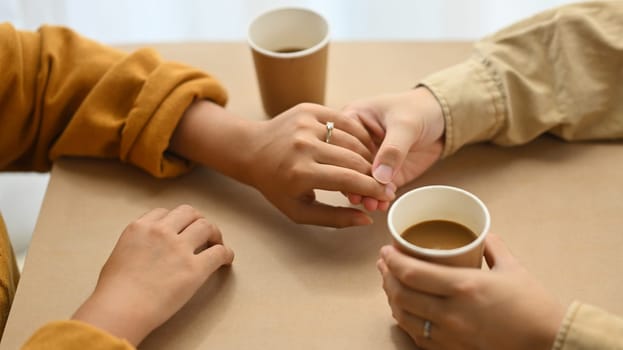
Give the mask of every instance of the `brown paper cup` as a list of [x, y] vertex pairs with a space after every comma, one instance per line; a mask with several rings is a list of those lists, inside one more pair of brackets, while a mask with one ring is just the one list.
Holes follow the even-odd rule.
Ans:
[[[459, 188], [447, 186], [425, 186], [410, 191], [398, 198], [392, 206], [388, 214], [388, 226], [395, 245], [404, 252], [415, 257], [428, 261], [451, 266], [481, 268], [484, 249], [484, 242], [490, 226], [490, 216], [487, 208], [479, 198], [468, 192]], [[416, 224], [431, 220], [443, 220], [452, 221], [464, 225], [477, 235], [476, 239], [467, 245], [453, 249], [430, 249], [417, 246], [404, 239], [401, 235], [406, 229]]]
[[255, 68], [264, 110], [268, 116], [273, 117], [300, 103], [307, 102], [324, 104], [329, 38], [328, 22], [321, 16], [310, 10], [298, 8], [284, 8], [271, 11], [257, 17], [250, 25], [248, 41], [252, 51]]

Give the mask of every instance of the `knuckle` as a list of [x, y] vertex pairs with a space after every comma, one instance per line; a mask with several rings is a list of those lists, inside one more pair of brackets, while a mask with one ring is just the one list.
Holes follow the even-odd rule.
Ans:
[[203, 217], [198, 219], [194, 222], [198, 225], [199, 225], [202, 230], [218, 232], [220, 232], [220, 231], [216, 225], [204, 218]]
[[406, 322], [406, 316], [405, 312], [400, 309], [394, 309], [392, 313], [393, 317], [397, 322], [400, 325], [404, 325]]
[[289, 183], [297, 185], [298, 184], [302, 183], [306, 179], [307, 175], [307, 170], [303, 167], [299, 165], [294, 165], [288, 170], [286, 174], [286, 178]]
[[298, 112], [297, 114], [292, 117], [293, 121], [294, 127], [296, 131], [307, 130], [310, 126], [309, 118], [307, 113]]
[[470, 327], [468, 322], [464, 318], [452, 313], [445, 313], [440, 317], [440, 321], [444, 326], [446, 328], [457, 334], [465, 334], [470, 333]]
[[402, 151], [401, 150], [397, 145], [391, 144], [384, 144], [382, 152], [384, 157], [386, 161], [392, 162], [396, 162], [400, 159]]
[[195, 208], [188, 204], [182, 204], [178, 206], [179, 211], [180, 210], [196, 216], [200, 216], [200, 215], [199, 211], [195, 209]]
[[219, 244], [212, 247], [213, 249], [213, 253], [217, 261], [224, 262], [228, 260], [229, 253], [225, 246], [220, 244]]
[[124, 232], [140, 232], [144, 230], [148, 225], [144, 222], [140, 220], [136, 220], [128, 224], [125, 229]]
[[154, 223], [156, 224], [152, 224], [149, 228], [149, 232], [150, 236], [157, 238], [165, 238], [170, 235], [172, 234], [171, 230], [164, 225], [159, 223]]
[[308, 102], [304, 102], [296, 105], [295, 108], [298, 110], [307, 111], [314, 110], [312, 109], [316, 106], [313, 104]]
[[311, 140], [304, 134], [298, 134], [293, 136], [292, 142], [292, 146], [295, 151], [300, 152], [306, 151], [313, 148], [312, 140]]
[[404, 283], [407, 284], [411, 283], [417, 280], [418, 276], [418, 271], [415, 269], [406, 269], [404, 270], [399, 272], [397, 275], [398, 280], [399, 280]]
[[394, 292], [393, 293], [393, 303], [396, 305], [403, 306], [409, 303], [409, 297], [404, 292], [399, 289]]
[[388, 284], [384, 284], [384, 286], [387, 296], [389, 303], [393, 305], [399, 305], [398, 300], [399, 302], [399, 291], [395, 288]]
[[471, 299], [476, 298], [480, 293], [482, 288], [479, 282], [472, 279], [465, 279], [455, 283], [451, 286], [452, 290], [456, 295], [460, 295]]

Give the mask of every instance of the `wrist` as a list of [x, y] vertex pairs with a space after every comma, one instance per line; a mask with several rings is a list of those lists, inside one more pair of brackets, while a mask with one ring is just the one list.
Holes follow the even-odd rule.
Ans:
[[208, 101], [195, 101], [186, 111], [174, 133], [170, 146], [171, 151], [184, 158], [211, 168], [244, 183], [248, 183], [247, 172], [250, 161], [247, 151], [252, 141], [252, 132], [256, 122], [238, 117], [221, 106]]
[[95, 291], [78, 309], [70, 319], [86, 323], [110, 334], [115, 337], [126, 340], [136, 347], [158, 325], [152, 325], [147, 316], [142, 312], [144, 311], [140, 306], [134, 305], [123, 305], [123, 299], [110, 300], [110, 298], [103, 298]]
[[552, 349], [556, 340], [565, 316], [566, 311], [564, 307], [556, 302], [554, 302], [550, 311], [544, 314], [545, 316], [542, 325], [536, 334], [535, 338], [537, 343], [535, 345], [534, 349], [540, 349], [547, 350]]
[[414, 89], [409, 90], [407, 93], [411, 102], [416, 110], [418, 115], [421, 115], [424, 120], [424, 128], [423, 133], [428, 141], [432, 143], [438, 141], [443, 142], [445, 131], [445, 121], [442, 108], [436, 96], [425, 86], [419, 86]]

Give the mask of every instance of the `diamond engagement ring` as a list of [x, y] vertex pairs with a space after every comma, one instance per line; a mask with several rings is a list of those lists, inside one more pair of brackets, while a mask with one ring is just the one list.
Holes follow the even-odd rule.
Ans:
[[423, 334], [424, 338], [429, 339], [430, 339], [431, 327], [431, 323], [429, 320], [425, 320], [423, 328]]
[[334, 128], [334, 123], [332, 122], [327, 122], [326, 125], [326, 130], [327, 128], [325, 140], [326, 143], [330, 143], [331, 135], [332, 137], [332, 132]]

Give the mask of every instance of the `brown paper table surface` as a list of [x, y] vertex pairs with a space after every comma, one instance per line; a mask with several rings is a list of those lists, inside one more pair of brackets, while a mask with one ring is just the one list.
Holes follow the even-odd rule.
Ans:
[[[54, 168], [0, 349], [16, 349], [39, 327], [50, 320], [67, 319], [92, 290], [100, 269], [126, 224], [153, 207], [173, 207], [184, 202], [195, 206], [220, 227], [228, 244], [237, 252], [233, 268], [220, 270], [177, 315], [143, 341], [142, 349], [410, 349], [414, 344], [394, 325], [375, 266], [379, 248], [390, 241], [383, 213], [374, 213], [374, 226], [341, 230], [293, 224], [252, 189], [204, 168], [175, 180], [157, 180], [129, 166], [110, 161], [73, 159], [59, 161]], [[481, 197], [492, 212], [492, 231], [500, 234], [521, 262], [565, 304], [576, 298], [623, 315], [623, 274], [623, 199], [623, 143], [566, 143], [546, 137], [525, 146], [510, 148], [481, 145], [468, 147], [441, 163], [402, 191], [426, 184], [446, 184], [463, 187]], [[406, 89], [426, 74], [466, 58], [471, 48], [468, 43], [332, 43], [327, 104], [336, 108], [355, 98]], [[263, 119], [249, 49], [242, 43], [161, 44], [155, 47], [166, 57], [202, 67], [222, 80], [231, 93], [229, 108], [246, 117]], [[346, 203], [340, 196], [323, 192], [320, 197], [334, 203]]]

